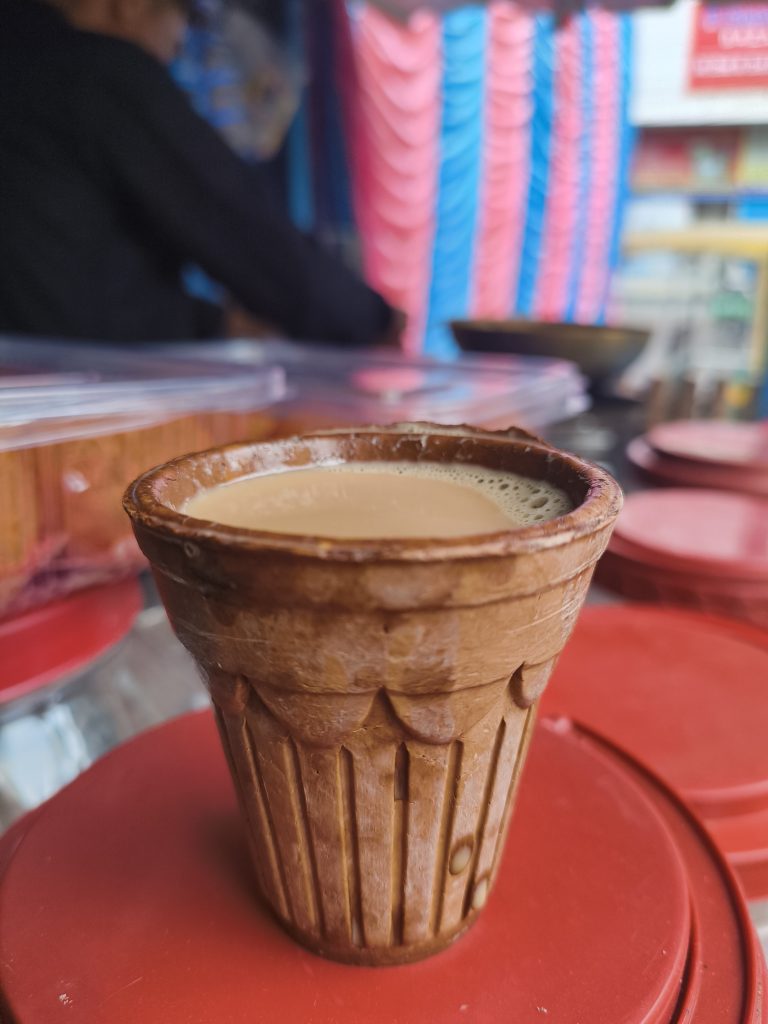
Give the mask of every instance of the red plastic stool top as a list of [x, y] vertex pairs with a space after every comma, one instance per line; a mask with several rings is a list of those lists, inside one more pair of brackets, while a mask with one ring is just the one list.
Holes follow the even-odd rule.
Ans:
[[0, 881], [0, 982], [9, 1013], [20, 1024], [77, 1020], [79, 1024], [163, 1024], [293, 1022], [304, 1024], [446, 1024], [559, 1021], [571, 1024], [764, 1024], [760, 990], [763, 966], [736, 884], [692, 818], [651, 778], [564, 723], [544, 723], [535, 737], [499, 881], [474, 929], [446, 951], [419, 964], [390, 968], [350, 967], [315, 957], [288, 938], [257, 903], [226, 767], [209, 714], [186, 717], [147, 734], [108, 756], [45, 806], [29, 824]]
[[745, 626], [681, 610], [638, 605], [585, 608], [542, 702], [546, 712], [566, 715], [609, 738], [653, 768], [691, 804], [717, 836], [753, 899], [768, 897], [768, 652], [765, 634]]

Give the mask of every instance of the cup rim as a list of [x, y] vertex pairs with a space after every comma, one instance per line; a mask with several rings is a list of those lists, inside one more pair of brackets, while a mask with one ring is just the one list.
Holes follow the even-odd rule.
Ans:
[[[531, 553], [568, 544], [579, 537], [596, 533], [614, 521], [623, 504], [622, 488], [606, 470], [528, 435], [470, 429], [465, 433], [446, 433], [445, 427], [420, 422], [423, 431], [406, 436], [451, 438], [457, 446], [470, 440], [482, 446], [504, 447], [547, 464], [557, 460], [562, 469], [587, 488], [583, 498], [569, 513], [534, 525], [489, 533], [442, 538], [427, 537], [355, 539], [281, 533], [230, 526], [186, 515], [163, 501], [158, 492], [163, 485], [178, 477], [180, 471], [201, 468], [215, 456], [234, 466], [254, 450], [271, 448], [277, 452], [302, 444], [311, 451], [312, 447], [345, 439], [358, 440], [384, 437], [403, 438], [403, 429], [362, 427], [310, 433], [271, 441], [239, 442], [183, 455], [146, 471], [130, 484], [123, 497], [123, 506], [136, 529], [160, 534], [177, 542], [223, 551], [295, 556], [328, 562], [429, 562], [481, 558]], [[254, 474], [234, 471], [229, 483]], [[309, 459], [306, 468], [319, 463]]]

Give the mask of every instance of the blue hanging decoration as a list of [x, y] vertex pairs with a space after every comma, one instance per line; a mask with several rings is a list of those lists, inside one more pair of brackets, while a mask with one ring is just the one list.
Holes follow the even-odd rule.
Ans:
[[[620, 79], [619, 122], [617, 137], [619, 151], [617, 161], [617, 182], [609, 260], [609, 266], [612, 271], [619, 263], [623, 215], [629, 190], [630, 164], [636, 136], [636, 130], [630, 121], [629, 107], [632, 78], [632, 42], [633, 24], [631, 15], [627, 14], [616, 15], [619, 19], [619, 49], [618, 62]], [[598, 323], [605, 323], [607, 295], [605, 295], [598, 318]]]
[[448, 321], [466, 314], [468, 307], [481, 186], [485, 64], [488, 18], [485, 8], [472, 7], [456, 10], [445, 15], [443, 23], [443, 106], [440, 133], [440, 166], [436, 205], [436, 226], [433, 247], [432, 275], [424, 350], [431, 356], [444, 357], [455, 355], [457, 348], [447, 325]]
[[554, 17], [551, 13], [536, 16], [533, 57], [532, 115], [530, 175], [527, 210], [516, 295], [515, 310], [523, 316], [530, 315], [533, 309], [543, 235], [551, 151], [553, 116], [553, 94], [555, 59]]
[[581, 39], [582, 65], [582, 102], [581, 135], [579, 156], [578, 210], [574, 236], [575, 240], [570, 271], [564, 320], [569, 322], [573, 321], [580, 289], [583, 260], [582, 241], [586, 232], [588, 201], [591, 184], [592, 158], [592, 130], [594, 105], [593, 101], [594, 57], [594, 34], [592, 22], [588, 11], [582, 11], [577, 15]]

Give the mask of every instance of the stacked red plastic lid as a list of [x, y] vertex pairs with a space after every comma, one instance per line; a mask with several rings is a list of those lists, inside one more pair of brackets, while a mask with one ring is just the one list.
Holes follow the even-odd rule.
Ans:
[[631, 599], [684, 605], [702, 610], [737, 617], [768, 630], [768, 499], [721, 491], [664, 489], [637, 493], [628, 497], [614, 532], [608, 551], [598, 567], [597, 578], [603, 585]]
[[654, 769], [679, 792], [703, 820], [740, 877], [747, 895], [753, 899], [768, 899], [768, 635], [740, 624], [678, 610], [631, 606], [586, 608], [562, 657], [544, 698], [544, 711], [566, 715], [605, 736]]
[[659, 425], [631, 443], [628, 448], [629, 459], [642, 474], [652, 482], [664, 485], [697, 487], [738, 491], [768, 497], [768, 423], [731, 423], [715, 421], [681, 421]]
[[293, 943], [257, 904], [227, 770], [209, 714], [178, 719], [109, 755], [35, 815], [7, 858], [0, 885], [0, 980], [8, 1015], [19, 1024], [77, 1021], [81, 1024], [272, 1023], [357, 1024], [561, 1021], [570, 1024], [763, 1024], [768, 1018], [763, 999], [765, 967], [735, 881], [706, 834], [673, 795], [637, 764], [564, 722], [543, 722], [534, 739], [500, 876], [488, 905], [470, 932], [444, 953], [408, 967], [360, 968], [322, 960]]
[[13, 617], [0, 621], [0, 704], [4, 704], [69, 679], [83, 671], [122, 639], [129, 632], [142, 605], [141, 589], [137, 580], [132, 578], [121, 582], [82, 591]]

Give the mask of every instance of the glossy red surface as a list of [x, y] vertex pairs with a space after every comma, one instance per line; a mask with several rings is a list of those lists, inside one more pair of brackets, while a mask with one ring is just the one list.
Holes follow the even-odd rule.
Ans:
[[566, 715], [609, 738], [658, 772], [705, 818], [754, 899], [768, 896], [768, 637], [760, 630], [678, 609], [628, 605], [585, 609], [543, 698], [544, 711]]
[[673, 1019], [674, 1024], [722, 1024], [738, 1020], [748, 1024], [764, 1024], [767, 1020], [765, 960], [736, 880], [722, 859], [722, 855], [701, 824], [660, 779], [617, 747], [591, 733], [587, 733], [599, 747], [613, 756], [653, 802], [675, 840], [685, 862], [691, 894], [692, 928], [686, 977]]
[[566, 714], [614, 740], [634, 756], [650, 765], [702, 813], [737, 814], [768, 808], [768, 652], [713, 626], [711, 618], [701, 623], [693, 612], [626, 605], [585, 609], [544, 696], [544, 711]]
[[664, 570], [625, 554], [630, 549], [614, 536], [611, 546], [598, 564], [595, 578], [602, 586], [623, 596], [628, 600], [683, 607], [744, 624], [745, 628], [757, 629], [768, 637], [768, 582], [759, 579], [745, 580], [679, 570]]
[[131, 578], [118, 583], [82, 591], [9, 619], [0, 621], [0, 703], [8, 702], [76, 674], [118, 642], [127, 634], [142, 606], [141, 590], [137, 579]]
[[708, 829], [721, 849], [726, 851], [730, 864], [736, 872], [748, 897], [761, 900], [768, 899], [768, 808], [755, 813], [708, 819], [706, 823]]
[[[0, 883], [0, 982], [9, 1009], [20, 1024], [76, 1020], [80, 1023], [300, 1022], [304, 1024], [452, 1024], [547, 1020], [589, 1024], [671, 1024], [680, 1000], [691, 996], [695, 1024], [734, 1024], [763, 1019], [743, 1015], [751, 977], [734, 882], [675, 807], [647, 777], [640, 785], [594, 742], [555, 723], [543, 723], [535, 737], [499, 881], [475, 927], [455, 945], [432, 959], [398, 969], [349, 967], [318, 958], [292, 942], [257, 904], [224, 760], [209, 714], [183, 718], [141, 737], [104, 759], [48, 804], [30, 824]], [[666, 818], [676, 819], [701, 865], [698, 875], [686, 867], [687, 853], [674, 844]], [[683, 978], [692, 943], [708, 956], [708, 970]], [[696, 892], [705, 883], [701, 909]]]
[[740, 494], [703, 490], [670, 489], [634, 493], [628, 497], [616, 526], [611, 548], [648, 565], [662, 569], [768, 582], [768, 500]]

